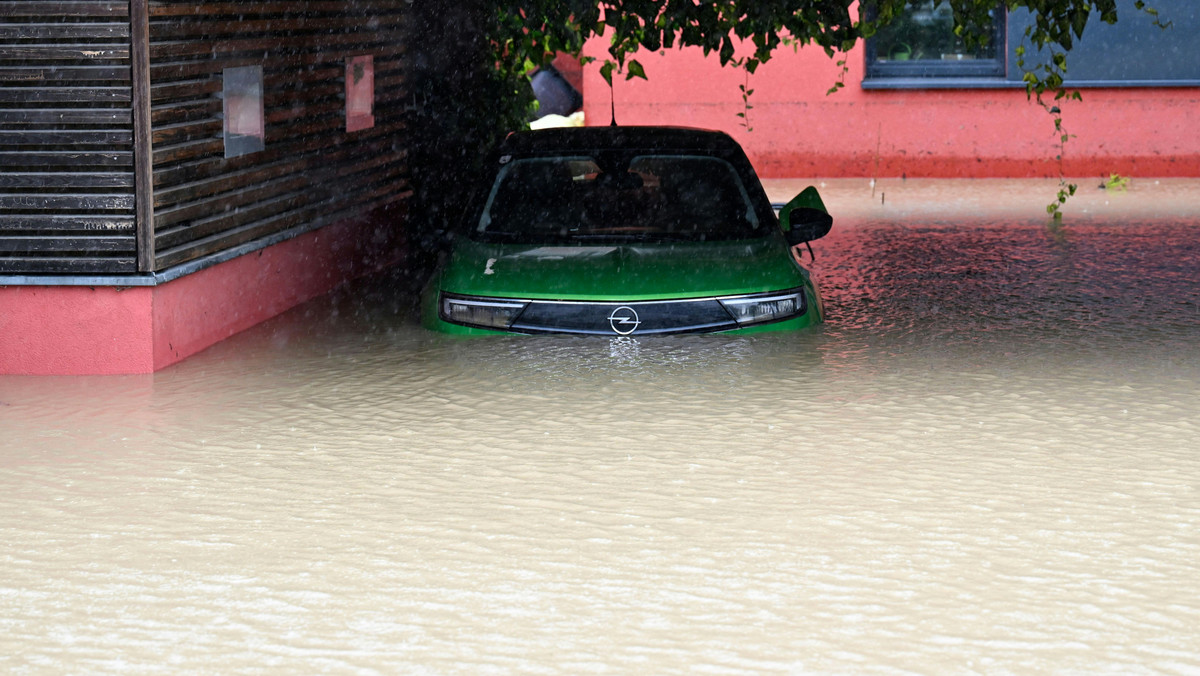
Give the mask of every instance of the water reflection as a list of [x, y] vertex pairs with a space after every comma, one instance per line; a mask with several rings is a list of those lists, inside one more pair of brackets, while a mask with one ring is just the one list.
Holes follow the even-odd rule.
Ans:
[[409, 299], [385, 279], [308, 304], [151, 377], [0, 379], [0, 668], [6, 671], [258, 670], [391, 671], [845, 672], [850, 671], [1186, 671], [1200, 669], [1200, 496], [1198, 369], [1200, 266], [1194, 227], [1183, 223], [1083, 224], [1057, 238], [1037, 223], [918, 225], [868, 220], [844, 225], [819, 243], [817, 267], [830, 316], [826, 326], [799, 335], [458, 339], [428, 333], [417, 326]]

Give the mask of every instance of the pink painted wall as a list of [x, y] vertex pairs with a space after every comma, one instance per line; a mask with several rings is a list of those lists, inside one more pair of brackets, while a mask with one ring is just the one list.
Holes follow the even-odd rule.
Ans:
[[403, 249], [395, 243], [402, 216], [399, 211], [382, 210], [361, 219], [343, 221], [154, 287], [6, 286], [0, 287], [0, 374], [61, 375], [149, 373], [177, 362], [239, 332], [350, 281], [398, 261]]
[[[715, 54], [706, 58], [698, 48], [636, 55], [645, 67], [650, 81], [617, 79], [615, 92], [618, 124], [666, 124], [718, 129], [728, 132], [743, 145], [759, 173], [766, 177], [816, 176], [825, 177], [1057, 177], [1059, 148], [1052, 118], [1020, 89], [980, 90], [863, 90], [864, 57], [861, 46], [847, 56], [846, 86], [830, 96], [825, 93], [838, 79], [839, 67], [819, 49], [782, 50], [747, 80], [740, 69], [721, 68]], [[1083, 102], [1062, 102], [1065, 129], [1073, 135], [1064, 154], [1064, 171], [1069, 176], [1106, 176], [1113, 172], [1131, 176], [1200, 176], [1200, 137], [1193, 118], [1200, 107], [1200, 88], [1083, 89]], [[588, 125], [606, 125], [610, 119], [608, 86], [598, 74], [607, 42], [596, 38], [585, 45], [585, 54], [599, 59], [584, 68], [585, 111]], [[753, 131], [746, 130], [737, 114], [743, 111], [739, 84], [754, 90], [749, 118]]]
[[148, 287], [136, 287], [120, 290], [110, 287], [0, 286], [0, 374], [146, 373], [153, 370], [152, 300], [153, 290]]

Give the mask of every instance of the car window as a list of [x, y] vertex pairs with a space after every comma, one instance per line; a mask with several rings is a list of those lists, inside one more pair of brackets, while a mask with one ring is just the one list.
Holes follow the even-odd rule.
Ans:
[[747, 190], [734, 167], [724, 159], [710, 156], [604, 152], [591, 156], [559, 156], [509, 159], [499, 169], [473, 236], [490, 241], [540, 242], [698, 241], [738, 239], [759, 236], [763, 231]]

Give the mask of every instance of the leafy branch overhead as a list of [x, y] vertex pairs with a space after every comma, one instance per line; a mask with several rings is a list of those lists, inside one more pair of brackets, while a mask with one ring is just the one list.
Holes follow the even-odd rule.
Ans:
[[[496, 4], [495, 32], [490, 36], [502, 71], [525, 74], [549, 61], [558, 52], [579, 53], [585, 40], [600, 34], [609, 38], [608, 56], [600, 72], [611, 85], [613, 73], [624, 73], [626, 78], [647, 77], [643, 66], [631, 56], [643, 49], [653, 51], [689, 46], [717, 54], [721, 64], [744, 68], [751, 75], [782, 45], [817, 46], [830, 55], [847, 51], [898, 17], [908, 0], [860, 0], [857, 11], [852, 11], [853, 0], [643, 0], [510, 0]], [[1030, 47], [1047, 56], [1026, 74], [1027, 89], [1032, 95], [1061, 89], [1066, 70], [1066, 55], [1091, 21], [1114, 23], [1118, 17], [1117, 0], [938, 0], [952, 9], [956, 32], [969, 48], [988, 43], [994, 11], [1028, 9], [1033, 19], [1025, 35]], [[1135, 7], [1159, 20], [1155, 10], [1136, 0]]]
[[[631, 56], [641, 50], [657, 51], [679, 47], [700, 47], [706, 55], [716, 53], [722, 66], [741, 67], [749, 77], [781, 47], [816, 46], [832, 58], [849, 50], [901, 16], [909, 0], [698, 0], [506, 0], [495, 5], [495, 29], [490, 36], [501, 77], [522, 78], [561, 52], [579, 55], [586, 40], [601, 35], [609, 40], [608, 55], [599, 72], [611, 87], [614, 73], [624, 73], [626, 79], [648, 77], [643, 65]], [[936, 4], [951, 7], [955, 34], [969, 49], [988, 45], [995, 12], [1027, 10], [1032, 19], [1015, 54], [1028, 93], [1053, 116], [1060, 142], [1060, 188], [1057, 199], [1046, 208], [1056, 219], [1061, 217], [1061, 207], [1076, 188], [1061, 177], [1062, 152], [1069, 136], [1063, 129], [1060, 108], [1045, 102], [1044, 95], [1052, 94], [1055, 101], [1068, 97], [1078, 99], [1080, 94], [1064, 89], [1068, 53], [1094, 20], [1110, 24], [1118, 20], [1118, 0], [936, 0]], [[513, 83], [509, 89], [515, 93], [508, 115], [501, 115], [501, 123], [514, 129], [534, 104], [528, 87]], [[1166, 28], [1156, 11], [1142, 0], [1135, 0], [1133, 8], [1151, 17], [1156, 25]], [[740, 87], [743, 101], [742, 124], [749, 130], [749, 81]], [[848, 68], [845, 57], [836, 61], [841, 73], [828, 92], [842, 88]]]

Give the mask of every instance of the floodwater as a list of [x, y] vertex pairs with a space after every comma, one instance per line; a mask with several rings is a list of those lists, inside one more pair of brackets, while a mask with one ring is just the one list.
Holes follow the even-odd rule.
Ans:
[[[908, 182], [865, 188], [860, 182], [828, 184], [829, 203], [847, 214], [814, 249], [830, 321], [810, 333], [738, 337], [450, 339], [417, 327], [410, 298], [382, 279], [311, 302], [155, 376], [0, 379], [0, 672], [9, 673], [864, 673], [1200, 673], [1200, 217], [1195, 200], [1169, 201], [1195, 186], [1174, 184], [1082, 198], [1061, 229], [1046, 228], [1040, 188], [974, 185]], [[1005, 212], [1011, 196], [1033, 206], [1032, 215]], [[1105, 211], [1109, 197], [1136, 204]]]

